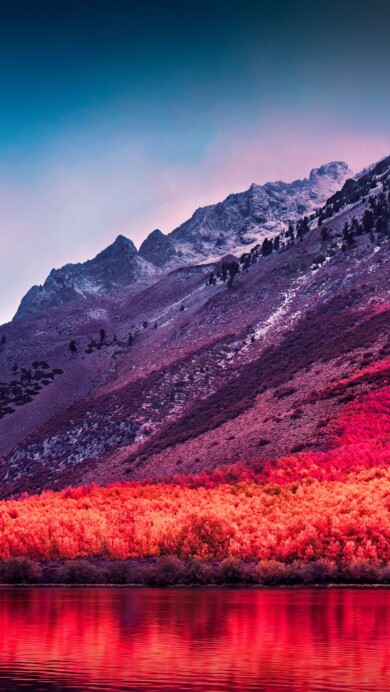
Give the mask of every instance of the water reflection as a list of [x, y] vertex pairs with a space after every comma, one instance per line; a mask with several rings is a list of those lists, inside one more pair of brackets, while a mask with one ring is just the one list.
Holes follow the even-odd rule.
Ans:
[[137, 690], [164, 691], [173, 690], [233, 692], [289, 690], [295, 692], [390, 690], [390, 665], [388, 659], [390, 639], [390, 591], [370, 590], [277, 590], [273, 591], [218, 589], [195, 590], [93, 589], [16, 589], [0, 591], [0, 690]]

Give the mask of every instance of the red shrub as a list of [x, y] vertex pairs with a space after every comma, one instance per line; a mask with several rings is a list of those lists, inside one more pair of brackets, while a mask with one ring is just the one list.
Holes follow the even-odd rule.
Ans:
[[[296, 561], [315, 564], [320, 573], [328, 574], [335, 562], [354, 565], [353, 579], [363, 579], [371, 564], [387, 564], [390, 560], [390, 387], [388, 386], [348, 406], [333, 428], [334, 446], [329, 452], [302, 452], [274, 461], [254, 463], [252, 469], [241, 465], [191, 478], [177, 477], [170, 483], [144, 484], [132, 483], [107, 487], [87, 486], [57, 492], [47, 491], [41, 495], [0, 502], [0, 558], [14, 557], [47, 560], [100, 556], [118, 560], [165, 555], [206, 560], [230, 558], [237, 560], [267, 561], [267, 569], [261, 561], [262, 579], [267, 583], [288, 578], [287, 566]], [[169, 581], [178, 568], [170, 559], [162, 578]], [[238, 563], [229, 563], [224, 568], [234, 582]], [[303, 582], [311, 572], [306, 570], [302, 575]], [[300, 578], [294, 567], [294, 579]], [[69, 571], [68, 579], [76, 578]]]

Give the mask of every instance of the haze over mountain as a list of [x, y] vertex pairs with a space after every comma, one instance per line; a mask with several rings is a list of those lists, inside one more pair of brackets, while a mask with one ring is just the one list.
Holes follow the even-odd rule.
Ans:
[[[33, 289], [30, 307], [26, 298], [17, 320], [0, 328], [0, 490], [3, 496], [82, 483], [166, 477], [215, 469], [237, 462], [277, 458], [284, 454], [331, 448], [332, 421], [352, 401], [377, 389], [388, 375], [389, 340], [390, 200], [390, 156], [353, 179], [344, 163], [329, 164], [312, 173], [308, 181], [257, 186], [198, 212], [167, 237], [155, 232], [139, 254], [130, 240], [120, 237], [92, 261], [54, 271], [43, 289]], [[215, 244], [222, 232], [227, 245]], [[44, 295], [44, 310], [36, 295]], [[295, 219], [293, 230], [286, 223]]]
[[157, 279], [162, 270], [218, 259], [229, 253], [240, 255], [249, 246], [263, 241], [266, 236], [271, 237], [287, 229], [289, 223], [293, 223], [303, 216], [311, 214], [325, 203], [326, 199], [339, 189], [353, 173], [344, 162], [331, 162], [311, 171], [308, 178], [290, 183], [276, 182], [263, 185], [252, 184], [249, 189], [241, 193], [229, 195], [223, 202], [198, 209], [191, 218], [167, 235], [156, 229], [144, 240], [138, 253], [131, 240], [119, 236], [113, 244], [97, 255], [95, 259], [75, 265], [69, 264], [57, 270], [53, 268], [43, 286], [33, 286], [24, 297], [16, 314], [16, 319], [60, 304], [105, 294], [122, 286], [137, 284], [144, 285]]

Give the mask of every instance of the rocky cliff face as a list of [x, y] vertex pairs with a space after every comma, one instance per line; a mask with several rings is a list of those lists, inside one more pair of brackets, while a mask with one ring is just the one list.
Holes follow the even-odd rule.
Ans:
[[70, 264], [58, 269], [53, 269], [43, 286], [33, 286], [22, 300], [15, 319], [38, 313], [48, 308], [81, 299], [105, 295], [118, 287], [149, 283], [158, 278], [163, 270], [167, 271], [182, 266], [220, 259], [228, 254], [240, 255], [253, 245], [286, 229], [290, 222], [295, 222], [304, 215], [310, 215], [322, 206], [329, 197], [335, 193], [352, 174], [344, 162], [332, 162], [311, 171], [309, 178], [288, 183], [279, 182], [267, 183], [263, 186], [254, 184], [245, 192], [229, 195], [223, 202], [198, 209], [190, 219], [167, 235], [156, 229], [145, 239], [138, 252], [131, 240], [119, 235], [114, 243], [92, 260], [78, 264]]
[[221, 203], [198, 209], [190, 219], [167, 236], [173, 241], [176, 251], [176, 263], [178, 257], [185, 262], [199, 262], [209, 258], [220, 257], [228, 253], [242, 254], [250, 246], [286, 230], [290, 222], [295, 222], [304, 215], [310, 215], [325, 203], [328, 197], [340, 189], [352, 172], [344, 162], [332, 162], [311, 171], [309, 178], [288, 183], [281, 182], [267, 183], [263, 186], [254, 184], [245, 192], [230, 195]]
[[162, 267], [167, 265], [173, 261], [177, 256], [173, 240], [168, 236], [164, 234], [158, 229], [156, 229], [144, 240], [140, 247], [139, 254], [145, 259], [158, 267]]
[[139, 254], [133, 242], [119, 234], [114, 243], [98, 254], [95, 258], [84, 263], [66, 265], [60, 269], [53, 269], [42, 286], [33, 286], [24, 297], [15, 316], [16, 319], [35, 314], [49, 308], [82, 299], [86, 299], [104, 295], [120, 287], [131, 285], [137, 282], [149, 282], [159, 275], [159, 269]]

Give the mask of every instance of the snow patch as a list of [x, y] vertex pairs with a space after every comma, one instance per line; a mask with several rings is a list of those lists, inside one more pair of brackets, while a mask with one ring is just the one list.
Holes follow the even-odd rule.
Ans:
[[100, 320], [104, 320], [108, 318], [108, 314], [106, 309], [100, 308], [95, 308], [97, 309], [92, 309], [87, 311], [87, 316], [91, 318], [92, 319]]

